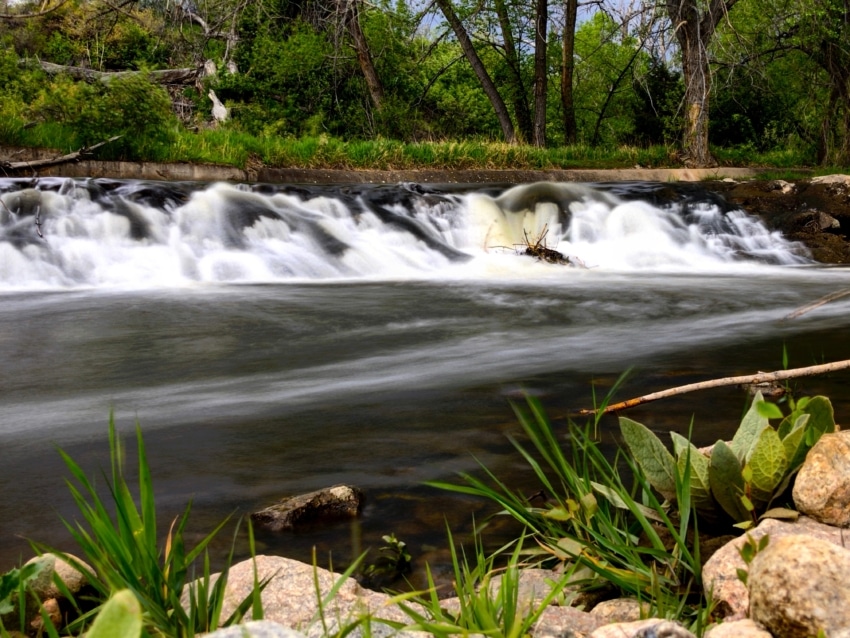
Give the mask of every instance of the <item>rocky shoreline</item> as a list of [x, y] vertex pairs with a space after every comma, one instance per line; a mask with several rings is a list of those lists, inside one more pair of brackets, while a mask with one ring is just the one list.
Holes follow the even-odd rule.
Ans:
[[[808, 454], [794, 485], [792, 497], [800, 517], [788, 520], [764, 518], [758, 526], [722, 545], [705, 560], [701, 579], [706, 598], [713, 602], [712, 624], [703, 635], [707, 638], [804, 638], [817, 635], [832, 638], [850, 637], [850, 584], [845, 576], [850, 570], [850, 551], [843, 540], [850, 517], [850, 430], [824, 434]], [[406, 612], [391, 595], [363, 588], [355, 579], [283, 557], [260, 555], [229, 568], [221, 617], [228, 617], [242, 601], [248, 598], [257, 582], [269, 582], [261, 594], [265, 619], [214, 631], [210, 638], [317, 638], [337, 634], [352, 623], [362, 623], [349, 635], [423, 638], [429, 634], [416, 630], [411, 612], [427, 617], [428, 611], [416, 602], [408, 602]], [[582, 595], [577, 586], [568, 584], [553, 597], [553, 587], [564, 587], [564, 574], [542, 569], [527, 569], [519, 572], [517, 608], [528, 614], [541, 612], [529, 635], [535, 638], [694, 638], [695, 634], [679, 623], [655, 616], [645, 602], [630, 598], [602, 599]], [[59, 614], [63, 607], [62, 596], [47, 573], [33, 588], [46, 608]], [[48, 554], [50, 566], [73, 593], [85, 588], [87, 579], [63, 561]], [[438, 604], [450, 614], [457, 613], [463, 602], [457, 598], [445, 598]], [[489, 585], [491, 592], [502, 585], [497, 577]], [[10, 627], [17, 621], [6, 615], [2, 620]], [[41, 617], [36, 616], [31, 628], [41, 628]], [[748, 556], [743, 547], [748, 544], [753, 548]]]

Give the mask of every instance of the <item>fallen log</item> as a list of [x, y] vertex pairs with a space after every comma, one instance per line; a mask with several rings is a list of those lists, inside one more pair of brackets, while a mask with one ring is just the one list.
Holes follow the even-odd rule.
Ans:
[[50, 75], [57, 75], [64, 74], [74, 79], [92, 83], [98, 81], [107, 85], [114, 80], [127, 78], [139, 75], [143, 73], [153, 81], [159, 84], [191, 85], [196, 82], [200, 74], [200, 69], [194, 68], [169, 69], [149, 71], [128, 71], [104, 72], [82, 67], [61, 65], [39, 60], [23, 59], [19, 61], [19, 65], [26, 67], [37, 66]]
[[96, 149], [106, 144], [119, 139], [122, 135], [117, 135], [91, 146], [84, 147], [71, 153], [52, 158], [30, 161], [12, 162], [5, 160], [0, 160], [0, 169], [12, 171], [27, 169], [34, 169], [66, 163], [77, 161], [85, 155], [91, 154]]
[[850, 368], [850, 359], [835, 362], [800, 368], [768, 372], [760, 372], [756, 374], [732, 377], [727, 377], [688, 384], [668, 389], [609, 405], [602, 410], [590, 409], [579, 410], [578, 414], [584, 416], [615, 412], [653, 401], [705, 389], [734, 385], [744, 385], [765, 383], [821, 374]]

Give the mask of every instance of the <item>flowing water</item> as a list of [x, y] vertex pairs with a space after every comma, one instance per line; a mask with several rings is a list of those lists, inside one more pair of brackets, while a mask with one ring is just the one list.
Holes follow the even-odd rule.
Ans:
[[[368, 501], [361, 520], [293, 534], [259, 534], [260, 550], [309, 560], [312, 545], [344, 558], [393, 531], [421, 562], [445, 542], [444, 519], [462, 528], [487, 507], [421, 485], [475, 470], [479, 460], [518, 489], [535, 489], [505, 436], [518, 433], [510, 405], [528, 392], [540, 397], [555, 421], [590, 404], [626, 370], [632, 370], [618, 398], [708, 378], [780, 368], [786, 347], [791, 367], [850, 358], [847, 299], [824, 305], [795, 319], [785, 319], [797, 307], [850, 285], [850, 271], [811, 264], [802, 248], [765, 229], [760, 222], [693, 186], [652, 184], [540, 184], [512, 187], [343, 186], [323, 188], [43, 179], [0, 182], [0, 570], [28, 552], [25, 538], [69, 546], [58, 517], [74, 517], [56, 445], [66, 450], [94, 476], [108, 465], [106, 427], [111, 410], [121, 431], [130, 436], [137, 421], [145, 435], [164, 524], [193, 499], [195, 526], [205, 532], [229, 513], [243, 514], [287, 496], [344, 481], [364, 488]], [[650, 404], [628, 413], [659, 431], [693, 429], [698, 442], [730, 435], [747, 400], [743, 390], [726, 388]], [[798, 382], [800, 392], [831, 395], [839, 423], [848, 409], [847, 372]], [[546, 263], [522, 254], [527, 245], [558, 252], [568, 265]], [[611, 416], [602, 425], [611, 434], [617, 421]]]

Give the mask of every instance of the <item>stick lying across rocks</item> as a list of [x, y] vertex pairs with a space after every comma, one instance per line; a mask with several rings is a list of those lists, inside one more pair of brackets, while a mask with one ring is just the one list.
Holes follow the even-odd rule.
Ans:
[[584, 416], [614, 412], [657, 400], [704, 389], [733, 385], [757, 384], [827, 373], [850, 368], [850, 360], [842, 360], [835, 362], [799, 368], [769, 372], [761, 372], [756, 374], [732, 377], [727, 377], [699, 382], [676, 387], [634, 398], [621, 402], [609, 405], [602, 410], [584, 409], [579, 411], [579, 415]]

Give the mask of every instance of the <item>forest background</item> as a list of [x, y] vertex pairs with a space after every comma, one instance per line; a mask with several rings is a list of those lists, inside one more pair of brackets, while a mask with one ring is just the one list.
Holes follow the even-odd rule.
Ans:
[[0, 8], [0, 145], [39, 146], [69, 151], [121, 137], [97, 149], [101, 158], [265, 163], [290, 166], [395, 164], [397, 168], [439, 164], [449, 168], [467, 165], [544, 168], [590, 165], [596, 160], [648, 165], [850, 165], [850, 1], [834, 0], [393, 0], [45, 0], [41, 3], [7, 1]]

